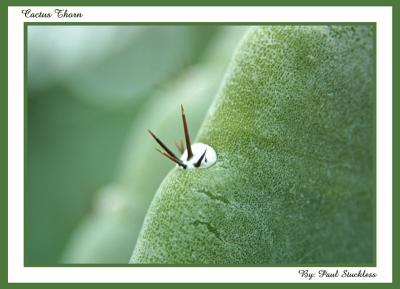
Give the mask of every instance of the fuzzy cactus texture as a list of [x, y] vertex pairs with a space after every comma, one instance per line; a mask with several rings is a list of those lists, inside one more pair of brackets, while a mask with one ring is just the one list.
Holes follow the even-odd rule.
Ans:
[[251, 29], [237, 50], [214, 102], [208, 112], [196, 140], [214, 147], [218, 157], [216, 164], [206, 169], [188, 170], [174, 168], [160, 185], [146, 216], [130, 263], [153, 264], [356, 264], [373, 263], [373, 197], [374, 189], [373, 102], [374, 33], [371, 25], [319, 25], [313, 26], [273, 25]]

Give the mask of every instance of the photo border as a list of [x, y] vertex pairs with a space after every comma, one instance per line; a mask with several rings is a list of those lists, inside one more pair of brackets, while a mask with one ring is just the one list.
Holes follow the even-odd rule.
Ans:
[[239, 0], [227, 1], [213, 1], [207, 0], [188, 3], [181, 0], [170, 1], [169, 6], [249, 6], [341, 6], [391, 6], [393, 10], [393, 104], [393, 190], [393, 283], [389, 284], [384, 283], [362, 284], [353, 283], [327, 284], [304, 283], [300, 284], [295, 283], [289, 284], [281, 283], [245, 284], [241, 283], [235, 284], [212, 284], [208, 283], [198, 284], [171, 283], [165, 284], [143, 283], [123, 284], [87, 284], [71, 283], [67, 284], [37, 283], [31, 284], [7, 283], [7, 226], [7, 210], [8, 198], [7, 194], [8, 142], [8, 135], [7, 64], [8, 55], [7, 50], [7, 23], [8, 19], [7, 12], [7, 7], [24, 5], [29, 6], [150, 6], [166, 5], [162, 0], [150, 0], [146, 1], [140, 0], [134, 1], [118, 0], [114, 2], [105, 0], [98, 0], [95, 5], [89, 1], [67, 0], [52, 1], [48, 0], [28, 1], [1, 1], [0, 19], [1, 23], [0, 32], [4, 40], [0, 43], [0, 61], [3, 65], [0, 70], [1, 76], [0, 91], [1, 89], [0, 106], [0, 186], [1, 190], [0, 201], [0, 227], [2, 231], [0, 235], [0, 288], [98, 288], [162, 288], [265, 288], [269, 287], [290, 288], [334, 287], [357, 288], [398, 288], [399, 282], [399, 252], [398, 248], [399, 240], [399, 153], [399, 85], [398, 81], [399, 77], [399, 1], [391, 0], [375, 1], [371, 0], [359, 1], [352, 0], [348, 1], [340, 0], [317, 1], [313, 0], [305, 1], [282, 0], [262, 1], [257, 0], [243, 1]]
[[300, 264], [296, 263], [274, 264], [157, 264], [141, 264], [89, 263], [67, 264], [60, 263], [36, 264], [29, 264], [26, 257], [27, 253], [27, 241], [28, 231], [26, 227], [28, 215], [27, 212], [27, 187], [24, 185], [24, 266], [27, 267], [128, 267], [300, 267], [323, 267], [327, 268], [332, 267], [376, 267], [376, 227], [377, 229], [376, 214], [377, 210], [376, 203], [376, 195], [377, 191], [376, 184], [377, 177], [376, 166], [376, 116], [377, 112], [376, 103], [377, 101], [376, 80], [376, 23], [374, 22], [49, 22], [25, 22], [24, 25], [24, 141], [24, 184], [28, 183], [28, 135], [28, 114], [29, 100], [28, 93], [28, 27], [31, 26], [134, 26], [146, 26], [150, 25], [161, 26], [210, 26], [278, 26], [282, 25], [289, 26], [327, 26], [331, 25], [340, 26], [353, 25], [351, 26], [362, 25], [371, 27], [373, 31], [372, 38], [373, 44], [372, 55], [373, 59], [372, 64], [373, 69], [372, 76], [372, 90], [373, 90], [371, 102], [372, 106], [372, 139], [370, 144], [373, 155], [371, 164], [373, 179], [372, 184], [371, 207], [372, 211], [371, 250], [372, 261], [369, 263], [348, 263], [344, 264], [340, 263], [309, 263]]

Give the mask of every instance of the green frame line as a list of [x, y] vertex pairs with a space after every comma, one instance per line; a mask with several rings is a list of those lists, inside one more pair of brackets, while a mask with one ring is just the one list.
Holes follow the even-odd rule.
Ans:
[[393, 204], [393, 283], [371, 283], [367, 284], [353, 283], [336, 283], [332, 284], [308, 283], [298, 284], [280, 283], [228, 284], [224, 283], [218, 284], [205, 283], [201, 284], [186, 283], [174, 284], [141, 283], [129, 284], [124, 283], [114, 284], [106, 283], [102, 284], [76, 283], [61, 284], [57, 283], [38, 283], [34, 284], [24, 283], [8, 283], [8, 263], [7, 256], [8, 240], [7, 236], [8, 222], [7, 218], [8, 210], [8, 122], [8, 85], [7, 80], [8, 68], [6, 64], [8, 60], [8, 49], [7, 45], [8, 29], [7, 23], [8, 19], [7, 6], [142, 6], [165, 6], [165, 2], [158, 0], [117, 0], [113, 1], [105, 0], [90, 1], [86, 0], [39, 0], [35, 1], [19, 0], [4, 0], [0, 4], [0, 35], [3, 39], [0, 45], [0, 63], [4, 64], [0, 68], [0, 153], [0, 186], [1, 190], [0, 199], [0, 228], [2, 232], [0, 236], [0, 288], [108, 288], [319, 288], [323, 287], [332, 288], [399, 288], [399, 245], [400, 241], [399, 234], [399, 166], [399, 149], [400, 145], [399, 130], [400, 119], [399, 114], [400, 99], [398, 82], [400, 65], [399, 50], [400, 4], [398, 0], [328, 0], [324, 1], [310, 0], [301, 1], [291, 0], [251, 0], [247, 1], [237, 0], [228, 1], [224, 0], [213, 1], [209, 0], [186, 2], [181, 0], [169, 1], [168, 6], [251, 6], [256, 5], [265, 6], [392, 6], [393, 20], [393, 104], [392, 108], [393, 118], [392, 122], [393, 126], [393, 183]]
[[162, 0], [117, 0], [113, 1], [107, 0], [96, 0], [98, 1], [85, 0], [81, 1], [77, 0], [58, 0], [54, 1], [48, 0], [8, 0], [7, 6], [299, 6], [378, 6], [392, 6], [398, 1], [396, 0], [333, 0], [327, 0], [323, 1], [319, 0], [302, 0], [301, 2], [297, 0], [250, 0], [246, 1], [240, 0], [208, 0], [198, 1], [194, 0], [189, 2], [184, 0], [171, 0], [167, 3]]
[[[372, 211], [372, 254], [373, 258], [371, 263], [323, 264], [325, 263], [315, 263], [309, 264], [305, 263], [300, 265], [296, 263], [278, 264], [225, 264], [221, 265], [209, 264], [110, 264], [106, 263], [100, 264], [83, 263], [75, 264], [62, 264], [58, 263], [40, 264], [28, 264], [26, 257], [27, 240], [28, 231], [24, 225], [24, 267], [111, 267], [296, 267], [300, 266], [305, 267], [376, 267], [376, 165], [376, 22], [274, 22], [248, 22], [244, 23], [232, 22], [227, 23], [215, 22], [129, 22], [62, 22], [25, 22], [24, 26], [24, 121], [24, 183], [27, 183], [28, 153], [27, 141], [28, 137], [28, 91], [27, 48], [28, 47], [27, 36], [29, 26], [138, 26], [136, 25], [145, 26], [151, 25], [166, 26], [184, 25], [205, 26], [209, 25], [232, 26], [276, 26], [280, 25], [297, 26], [318, 26], [335, 25], [339, 26], [354, 25], [367, 25], [372, 26], [373, 32], [373, 57], [375, 61], [373, 63], [373, 91], [371, 103], [373, 108], [372, 113], [373, 128], [372, 137], [372, 151], [374, 155], [372, 162], [372, 167], [374, 179], [372, 185], [373, 186], [371, 207]], [[27, 200], [26, 193], [26, 188], [24, 186], [24, 223], [25, 225], [27, 216], [26, 211], [27, 206], [25, 202]]]
[[[25, 22], [24, 25], [27, 26], [158, 26], [177, 26], [181, 25], [190, 26], [214, 26], [218, 25], [223, 26], [263, 26], [261, 25], [276, 26], [282, 25], [291, 26], [317, 26], [338, 25], [336, 26], [345, 25], [350, 25], [354, 26], [359, 25], [372, 25], [377, 26], [375, 22], [81, 22], [75, 21], [77, 22]], [[374, 32], [376, 32], [376, 27], [375, 28]]]

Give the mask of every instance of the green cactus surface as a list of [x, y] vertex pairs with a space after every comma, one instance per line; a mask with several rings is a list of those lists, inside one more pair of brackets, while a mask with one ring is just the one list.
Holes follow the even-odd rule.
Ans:
[[[274, 25], [253, 28], [246, 36], [237, 50], [214, 102], [208, 112], [196, 140], [214, 147], [218, 157], [216, 164], [206, 169], [173, 169], [160, 185], [148, 211], [131, 259], [131, 263], [152, 264], [259, 264], [371, 264], [373, 260], [373, 243], [374, 152], [373, 139], [374, 135], [373, 82], [374, 33], [371, 25], [303, 26]], [[190, 110], [185, 110], [190, 120]], [[166, 161], [160, 156], [159, 162]]]
[[146, 130], [151, 129], [173, 149], [175, 149], [174, 141], [178, 141], [183, 137], [182, 124], [179, 114], [181, 103], [191, 112], [189, 117], [189, 130], [197, 132], [217, 90], [233, 52], [244, 33], [248, 28], [244, 26], [222, 28], [216, 39], [205, 52], [204, 59], [198, 64], [187, 68], [159, 92], [152, 96], [152, 100], [146, 103], [136, 117], [121, 155], [119, 164], [114, 181], [98, 191], [95, 196], [92, 210], [74, 231], [64, 251], [61, 262], [70, 264], [77, 263], [103, 263], [124, 264], [128, 263], [147, 210], [160, 183], [169, 171], [174, 167], [174, 163], [165, 158], [160, 161], [160, 154], [155, 150], [157, 146]]

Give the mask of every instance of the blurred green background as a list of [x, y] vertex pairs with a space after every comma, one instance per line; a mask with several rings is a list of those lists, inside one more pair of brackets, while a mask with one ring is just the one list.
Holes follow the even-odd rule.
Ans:
[[138, 233], [145, 213], [156, 189], [173, 164], [158, 155], [146, 129], [150, 128], [169, 145], [183, 137], [179, 113], [180, 103], [185, 106], [192, 137], [194, 137], [221, 82], [223, 74], [235, 48], [248, 27], [237, 26], [187, 25], [141, 26], [125, 25], [121, 26], [31, 25], [28, 29], [27, 45], [28, 79], [26, 147], [25, 220], [25, 266], [85, 263], [128, 263]]

